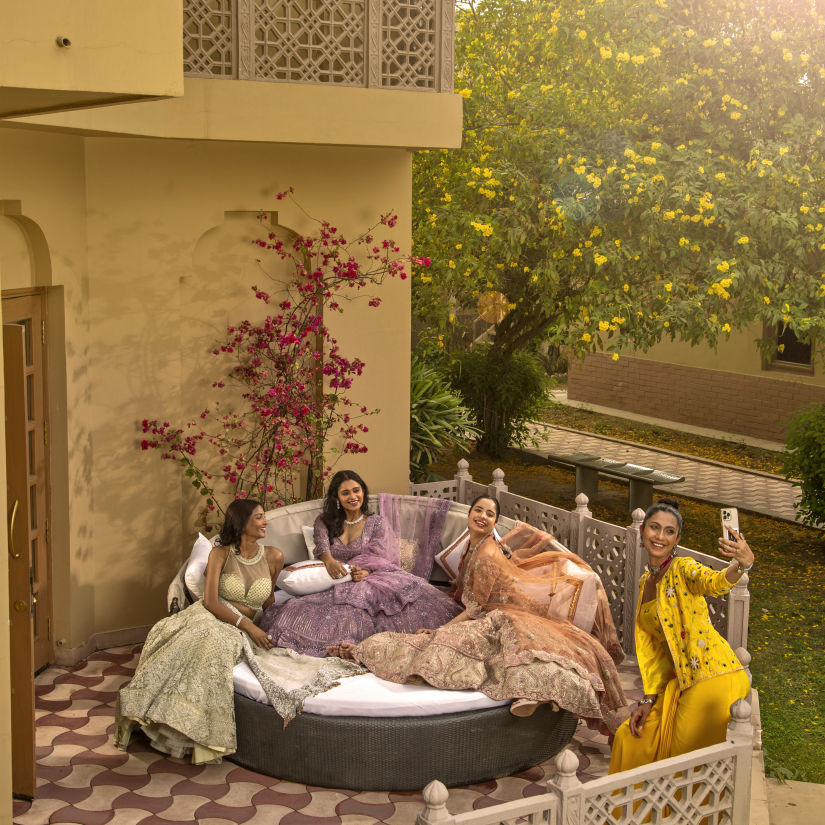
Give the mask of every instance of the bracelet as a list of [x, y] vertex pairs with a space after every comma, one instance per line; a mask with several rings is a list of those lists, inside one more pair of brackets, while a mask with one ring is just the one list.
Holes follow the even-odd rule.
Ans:
[[741, 563], [737, 561], [737, 567], [738, 571], [740, 574], [745, 573], [749, 571], [753, 568], [754, 564], [754, 562], [752, 562], [749, 566], [745, 567], [742, 567]]
[[235, 623], [235, 627], [239, 627], [241, 621], [245, 618], [242, 614], [238, 616], [238, 618]]
[[646, 696], [637, 702], [639, 706], [647, 704], [653, 706], [657, 700], [657, 696], [648, 697]]

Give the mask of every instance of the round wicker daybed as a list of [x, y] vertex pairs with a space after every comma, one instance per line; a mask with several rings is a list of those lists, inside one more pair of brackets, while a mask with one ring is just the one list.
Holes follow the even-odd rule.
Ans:
[[[394, 694], [386, 707], [356, 682], [376, 678], [371, 674], [346, 678], [349, 688], [338, 687], [307, 701], [303, 711], [285, 727], [275, 709], [242, 684], [236, 668], [235, 703], [237, 750], [229, 759], [247, 768], [282, 779], [323, 787], [364, 790], [418, 791], [436, 777], [450, 787], [471, 784], [511, 775], [553, 757], [572, 739], [578, 719], [568, 711], [542, 706], [529, 718], [514, 717], [509, 711], [509, 703], [496, 702], [473, 691], [440, 691], [432, 687], [384, 684], [384, 690]], [[321, 500], [290, 505], [270, 512], [265, 543], [280, 547], [288, 564], [308, 558], [301, 528], [311, 524], [320, 511]], [[468, 506], [452, 502], [442, 533], [442, 547], [453, 540], [466, 525]], [[431, 581], [445, 584], [447, 577], [437, 567]], [[509, 530], [514, 522], [503, 517], [499, 522]], [[350, 699], [343, 705], [339, 697], [349, 693]], [[378, 502], [371, 496], [372, 510]]]
[[555, 756], [572, 739], [578, 719], [568, 711], [542, 706], [529, 718], [514, 717], [507, 706], [427, 717], [332, 717], [306, 713], [297, 716], [284, 730], [283, 721], [271, 707], [235, 693], [237, 751], [229, 759], [247, 768], [286, 780], [324, 787], [373, 791], [417, 791], [436, 778], [449, 787], [473, 784], [517, 773]]

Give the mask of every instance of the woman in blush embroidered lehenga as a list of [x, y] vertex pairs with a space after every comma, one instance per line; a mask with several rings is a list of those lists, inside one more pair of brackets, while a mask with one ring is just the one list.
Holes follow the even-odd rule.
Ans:
[[483, 496], [472, 503], [467, 523], [470, 535], [455, 586], [455, 596], [466, 608], [459, 616], [435, 631], [412, 634], [381, 633], [357, 645], [343, 644], [334, 651], [344, 657], [352, 657], [380, 677], [397, 683], [424, 682], [442, 689], [476, 689], [495, 699], [516, 699], [510, 709], [517, 715], [529, 715], [540, 702], [552, 702], [595, 724], [615, 728], [626, 702], [616, 667], [623, 657], [601, 582], [593, 571], [574, 553], [546, 550], [553, 536], [520, 523], [498, 543], [490, 536], [498, 516], [498, 502]]
[[421, 578], [406, 572], [400, 566], [399, 540], [383, 517], [369, 512], [367, 486], [357, 473], [345, 470], [334, 474], [323, 505], [323, 511], [314, 524], [315, 554], [323, 562], [332, 578], [344, 578], [348, 564], [353, 581], [342, 582], [323, 592], [299, 597], [268, 607], [261, 620], [261, 626], [275, 645], [318, 657], [326, 656], [328, 646], [342, 642], [356, 643], [376, 633], [390, 630], [405, 633], [440, 626], [461, 611], [454, 600]]

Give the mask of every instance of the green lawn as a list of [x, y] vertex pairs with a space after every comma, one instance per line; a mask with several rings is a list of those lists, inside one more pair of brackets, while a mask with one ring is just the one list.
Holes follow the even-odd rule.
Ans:
[[[756, 563], [751, 575], [750, 633], [748, 647], [753, 656], [752, 668], [754, 683], [760, 694], [766, 764], [770, 775], [825, 784], [825, 623], [822, 616], [825, 599], [825, 548], [821, 532], [751, 513], [741, 512], [740, 523], [755, 553]], [[477, 453], [469, 456], [471, 473], [476, 481], [489, 482], [494, 468], [501, 467], [511, 491], [569, 510], [574, 508], [574, 473], [537, 463], [512, 450], [506, 459], [494, 461]], [[719, 507], [688, 499], [680, 499], [685, 522], [683, 543], [691, 548], [714, 554], [719, 533]], [[597, 518], [623, 525], [630, 523], [626, 513], [627, 487], [602, 480], [598, 499], [590, 506]], [[451, 477], [455, 471], [454, 457], [430, 468], [441, 477]]]

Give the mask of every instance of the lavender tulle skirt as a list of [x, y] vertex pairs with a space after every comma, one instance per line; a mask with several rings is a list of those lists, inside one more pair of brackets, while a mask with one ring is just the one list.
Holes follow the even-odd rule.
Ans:
[[344, 642], [357, 643], [379, 632], [413, 633], [422, 628], [435, 629], [461, 613], [462, 607], [446, 594], [417, 576], [399, 570], [372, 573], [360, 582], [344, 582], [320, 593], [294, 598], [280, 605], [270, 605], [259, 623], [276, 646], [289, 648], [304, 654], [320, 657], [326, 656], [326, 647]]

